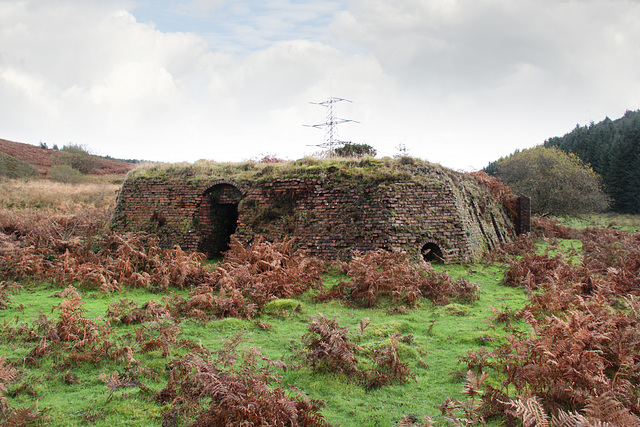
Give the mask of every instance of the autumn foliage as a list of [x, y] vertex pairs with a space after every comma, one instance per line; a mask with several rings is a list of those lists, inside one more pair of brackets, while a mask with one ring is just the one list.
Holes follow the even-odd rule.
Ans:
[[321, 407], [320, 402], [310, 400], [302, 395], [293, 398], [287, 397], [275, 368], [281, 368], [283, 363], [266, 359], [257, 349], [238, 349], [243, 340], [239, 335], [225, 342], [225, 347], [212, 355], [205, 353], [196, 354], [190, 353], [183, 357], [174, 359], [170, 364], [171, 372], [167, 386], [158, 394], [158, 403], [170, 405], [163, 415], [163, 426], [181, 425], [183, 419], [193, 420], [187, 425], [194, 426], [224, 426], [243, 425], [312, 427], [329, 425], [319, 411]]
[[[338, 299], [348, 306], [382, 307], [396, 313], [411, 309], [428, 300], [435, 304], [477, 301], [480, 288], [464, 279], [456, 280], [425, 263], [414, 263], [402, 252], [380, 250], [355, 254], [350, 261], [336, 265], [345, 278], [329, 289], [320, 280], [327, 265], [300, 252], [293, 241], [269, 242], [258, 236], [248, 245], [233, 239], [223, 259], [216, 267], [207, 266], [202, 254], [184, 252], [179, 248], [161, 248], [156, 236], [140, 233], [117, 234], [108, 231], [106, 213], [97, 210], [64, 217], [41, 213], [21, 214], [0, 211], [0, 310], [11, 304], [11, 294], [20, 291], [27, 280], [49, 281], [58, 286], [60, 302], [51, 316], [43, 314], [30, 323], [8, 322], [0, 331], [2, 339], [18, 343], [28, 349], [17, 364], [0, 358], [0, 421], [17, 425], [35, 421], [43, 415], [37, 408], [10, 408], [4, 395], [8, 384], [15, 381], [21, 369], [52, 363], [65, 383], [77, 381], [75, 370], [82, 366], [115, 364], [119, 370], [102, 373], [101, 380], [111, 392], [133, 386], [162, 405], [162, 425], [280, 425], [319, 426], [328, 425], [320, 413], [322, 403], [308, 399], [300, 390], [283, 386], [280, 375], [283, 369], [302, 369], [313, 375], [335, 375], [357, 383], [363, 391], [412, 381], [416, 378], [399, 354], [408, 337], [395, 334], [369, 346], [359, 342], [369, 324], [363, 318], [358, 336], [334, 319], [320, 314], [304, 318], [307, 329], [291, 365], [264, 357], [258, 350], [241, 347], [242, 338], [232, 337], [216, 353], [184, 337], [181, 323], [186, 317], [202, 324], [226, 317], [248, 318], [256, 327], [269, 328], [257, 318], [273, 300], [287, 298]], [[562, 255], [554, 252], [538, 253], [534, 236], [522, 236], [487, 255], [487, 263], [506, 263], [503, 285], [525, 289], [528, 300], [522, 311], [495, 310], [490, 320], [508, 325], [506, 342], [471, 352], [463, 358], [469, 370], [462, 400], [449, 399], [441, 406], [445, 417], [455, 425], [473, 425], [498, 414], [509, 423], [520, 418], [524, 425], [638, 425], [640, 421], [640, 235], [605, 229], [571, 230], [545, 218], [536, 220], [535, 235], [543, 237], [551, 250], [558, 247], [558, 238], [581, 238], [582, 251]], [[101, 320], [88, 317], [82, 297], [83, 291], [112, 293], [137, 286], [155, 292], [175, 290], [177, 294], [144, 304], [124, 298], [110, 305]], [[143, 354], [166, 360], [164, 372], [154, 371], [139, 361]], [[518, 318], [527, 322], [525, 331], [512, 326]], [[117, 325], [131, 325], [128, 334], [117, 333]], [[147, 384], [164, 381], [155, 391]]]
[[317, 300], [325, 300], [331, 298], [339, 298], [348, 300], [359, 306], [368, 307], [376, 306], [384, 299], [388, 300], [392, 305], [400, 304], [412, 307], [416, 305], [420, 298], [428, 298], [437, 304], [446, 305], [453, 299], [470, 302], [478, 298], [478, 286], [463, 279], [455, 280], [445, 273], [439, 273], [426, 263], [418, 264], [411, 262], [405, 252], [380, 250], [363, 253], [355, 253], [350, 261], [341, 264], [341, 268], [349, 277], [350, 281], [343, 281], [328, 291], [318, 295]]
[[609, 199], [602, 189], [602, 179], [590, 166], [586, 165], [574, 154], [568, 154], [556, 148], [546, 148], [542, 146], [515, 152], [506, 158], [502, 158], [490, 166], [496, 175], [517, 194], [525, 195], [531, 198], [532, 213], [544, 216], [555, 215], [573, 215], [603, 211], [608, 207]]
[[[392, 382], [406, 382], [416, 377], [401, 360], [398, 354], [398, 344], [399, 336], [392, 336], [387, 344], [369, 351], [353, 342], [351, 332], [346, 328], [340, 326], [336, 318], [331, 319], [321, 314], [312, 317], [312, 321], [307, 326], [309, 332], [302, 337], [305, 345], [303, 352], [304, 363], [312, 368], [313, 372], [330, 372], [344, 375], [348, 378], [362, 382], [369, 389], [379, 388]], [[375, 366], [371, 369], [363, 369], [359, 364], [359, 357], [369, 359]], [[361, 322], [361, 333], [369, 324]]]
[[640, 421], [640, 401], [637, 392], [640, 385], [640, 302], [638, 298], [639, 236], [615, 231], [594, 229], [581, 232], [584, 253], [581, 264], [568, 262], [563, 256], [531, 253], [512, 261], [505, 274], [504, 285], [524, 287], [529, 296], [529, 303], [520, 314], [531, 327], [531, 333], [517, 333], [507, 336], [508, 343], [488, 352], [472, 352], [464, 359], [470, 368], [479, 371], [496, 371], [503, 380], [499, 388], [486, 386], [485, 409], [492, 408], [511, 417], [519, 418], [527, 425], [638, 425]]

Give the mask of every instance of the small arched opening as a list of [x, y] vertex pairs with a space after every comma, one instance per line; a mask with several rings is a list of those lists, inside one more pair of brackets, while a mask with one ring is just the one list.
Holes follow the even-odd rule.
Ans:
[[210, 258], [219, 256], [229, 248], [230, 237], [235, 233], [239, 214], [238, 210], [238, 206], [243, 197], [242, 192], [234, 185], [227, 183], [212, 186], [204, 192], [199, 214], [198, 217], [200, 224], [200, 232], [202, 237], [199, 246], [199, 251], [203, 252]]
[[444, 258], [443, 253], [440, 247], [436, 243], [432, 242], [427, 242], [421, 249], [421, 253], [425, 261], [433, 263], [437, 263], [444, 262]]

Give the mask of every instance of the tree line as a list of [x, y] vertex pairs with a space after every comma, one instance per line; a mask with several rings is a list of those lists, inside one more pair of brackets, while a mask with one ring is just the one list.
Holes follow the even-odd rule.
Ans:
[[521, 151], [517, 150], [510, 155], [490, 163], [483, 171], [500, 178], [517, 193], [531, 197], [533, 212], [542, 215], [568, 215], [602, 211], [609, 208], [615, 212], [636, 214], [640, 212], [640, 111], [626, 111], [624, 116], [616, 120], [605, 118], [602, 122], [582, 127], [578, 125], [570, 132], [561, 137], [548, 138], [543, 145]]
[[548, 148], [555, 147], [566, 152], [575, 154], [585, 163], [590, 165], [596, 173], [602, 176], [605, 192], [612, 198], [611, 209], [616, 212], [636, 214], [640, 213], [640, 110], [632, 111], [628, 110], [621, 118], [614, 120], [607, 118], [596, 124], [592, 123], [587, 126], [577, 126], [570, 132], [561, 137], [548, 138], [543, 145]]

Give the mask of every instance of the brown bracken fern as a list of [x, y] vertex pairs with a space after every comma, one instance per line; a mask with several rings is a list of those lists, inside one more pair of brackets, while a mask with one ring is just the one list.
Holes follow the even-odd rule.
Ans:
[[310, 400], [299, 393], [296, 397], [292, 398], [286, 396], [274, 367], [279, 364], [263, 357], [257, 349], [238, 350], [238, 346], [244, 341], [238, 336], [225, 342], [225, 348], [212, 357], [190, 353], [183, 357], [172, 361], [170, 378], [167, 385], [158, 395], [158, 402], [170, 404], [163, 414], [163, 425], [167, 426], [180, 425], [182, 420], [188, 420], [189, 426], [230, 426], [241, 425], [314, 427], [319, 426], [329, 426], [320, 413], [320, 402]]

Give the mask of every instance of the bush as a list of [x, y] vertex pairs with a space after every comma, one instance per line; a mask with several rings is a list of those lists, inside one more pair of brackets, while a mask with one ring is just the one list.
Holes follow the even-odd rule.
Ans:
[[98, 166], [98, 159], [90, 153], [87, 147], [75, 144], [70, 144], [63, 147], [58, 153], [58, 160], [60, 164], [69, 166], [82, 174], [89, 174]]
[[312, 317], [312, 322], [307, 325], [308, 329], [308, 333], [304, 335], [302, 339], [305, 344], [306, 354], [306, 363], [311, 366], [314, 372], [319, 371], [334, 372], [356, 377], [362, 376], [358, 368], [358, 362], [355, 353], [363, 350], [350, 340], [348, 328], [340, 326], [336, 318], [328, 319], [323, 313]]
[[68, 165], [56, 165], [51, 168], [49, 173], [49, 177], [52, 181], [70, 184], [77, 184], [83, 182], [85, 179], [82, 173], [72, 167]]
[[[394, 382], [405, 383], [416, 377], [399, 358], [398, 342], [402, 337], [398, 335], [391, 336], [389, 341], [371, 350], [367, 350], [352, 342], [350, 331], [345, 327], [341, 327], [336, 318], [329, 319], [323, 313], [312, 317], [312, 321], [307, 326], [309, 332], [301, 338], [305, 345], [305, 363], [312, 368], [313, 372], [329, 372], [338, 373], [360, 381], [365, 385], [368, 390], [381, 387]], [[365, 357], [373, 363], [373, 369], [364, 370], [359, 366], [358, 355]], [[364, 318], [360, 325], [361, 334], [369, 324]]]
[[[531, 331], [507, 336], [507, 342], [488, 352], [471, 352], [465, 359], [469, 368], [480, 372], [486, 368], [496, 371], [502, 382], [499, 388], [485, 385], [486, 393], [482, 396], [487, 408], [522, 419], [525, 425], [546, 425], [539, 420], [553, 414], [551, 425], [639, 425], [640, 404], [637, 392], [640, 382], [640, 312], [638, 271], [640, 264], [640, 236], [609, 229], [584, 231], [581, 237], [584, 253], [581, 264], [568, 263], [561, 255], [554, 256], [530, 254], [513, 261], [505, 276], [505, 285], [526, 287], [529, 301], [520, 316], [530, 325]], [[505, 319], [507, 312], [493, 319]], [[544, 416], [534, 420], [533, 412]], [[560, 422], [561, 415], [567, 422]]]
[[3, 153], [0, 153], [0, 176], [15, 179], [24, 178], [28, 178], [36, 174], [36, 170], [26, 163], [12, 157]]
[[221, 289], [238, 291], [261, 309], [268, 303], [277, 298], [293, 298], [312, 288], [319, 288], [321, 284], [320, 274], [324, 266], [319, 260], [305, 257], [303, 253], [295, 248], [293, 239], [282, 242], [269, 243], [261, 236], [257, 236], [251, 245], [244, 245], [233, 236], [223, 262], [213, 273], [215, 284]]
[[356, 144], [349, 142], [347, 142], [342, 146], [334, 149], [334, 153], [336, 156], [348, 158], [360, 158], [366, 156], [375, 157], [378, 151], [371, 146], [367, 144]]
[[319, 411], [322, 403], [311, 400], [300, 394], [291, 398], [286, 395], [280, 377], [274, 367], [286, 367], [280, 362], [266, 359], [257, 348], [241, 351], [237, 347], [244, 341], [239, 335], [230, 340], [223, 340], [225, 347], [211, 357], [207, 354], [197, 354], [191, 353], [171, 363], [172, 370], [168, 384], [158, 395], [158, 403], [170, 405], [163, 415], [163, 425], [180, 425], [179, 420], [191, 419], [189, 426], [234, 425], [322, 427], [329, 425]]
[[531, 198], [531, 205], [532, 213], [544, 216], [562, 216], [604, 211], [608, 207], [609, 199], [602, 189], [602, 180], [600, 176], [573, 154], [567, 154], [555, 148], [547, 148], [539, 146], [534, 148], [515, 153], [506, 158], [500, 159], [495, 166], [496, 174], [517, 194], [525, 195]]
[[424, 297], [439, 305], [449, 304], [451, 299], [463, 302], [472, 302], [478, 298], [479, 287], [463, 279], [455, 280], [445, 273], [439, 273], [427, 264], [416, 264], [412, 263], [405, 252], [384, 250], [380, 249], [363, 254], [356, 252], [350, 262], [342, 264], [342, 269], [352, 280], [343, 281], [331, 289], [317, 295], [315, 300], [322, 301], [333, 298], [347, 299], [362, 307], [371, 307], [378, 306], [381, 298], [387, 298], [392, 305], [399, 304], [414, 307], [418, 302], [418, 297]]

